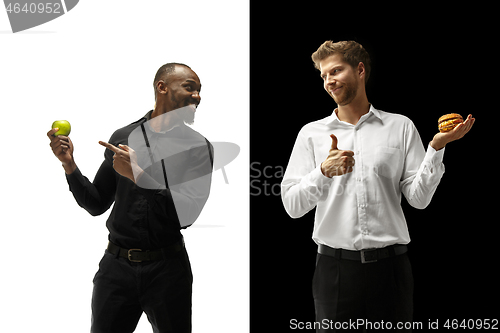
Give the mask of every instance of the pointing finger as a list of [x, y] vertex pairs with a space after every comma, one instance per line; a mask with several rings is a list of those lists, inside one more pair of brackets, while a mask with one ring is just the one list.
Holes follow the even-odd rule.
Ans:
[[100, 144], [108, 149], [109, 149], [115, 153], [119, 152], [120, 150], [120, 149], [111, 144], [101, 141], [99, 141], [99, 145]]

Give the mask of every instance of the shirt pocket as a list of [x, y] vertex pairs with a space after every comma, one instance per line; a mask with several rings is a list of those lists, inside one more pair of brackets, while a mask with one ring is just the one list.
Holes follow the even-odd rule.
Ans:
[[374, 172], [379, 176], [392, 179], [396, 177], [399, 179], [402, 171], [403, 159], [403, 154], [401, 150], [397, 148], [385, 147], [377, 147], [375, 153], [375, 159]]

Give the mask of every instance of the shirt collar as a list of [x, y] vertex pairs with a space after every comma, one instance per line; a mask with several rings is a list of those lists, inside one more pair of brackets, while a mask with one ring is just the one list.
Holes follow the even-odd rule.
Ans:
[[[146, 124], [148, 128], [151, 132], [158, 133], [162, 133], [164, 134], [178, 127], [183, 127], [181, 126], [185, 124], [183, 123], [177, 123], [172, 127], [167, 130], [159, 132], [155, 132], [151, 127], [149, 124]], [[145, 114], [143, 118], [143, 120], [144, 118], [146, 123], [150, 121], [153, 110], [151, 110]]]
[[375, 109], [372, 104], [370, 104], [370, 108], [369, 113], [371, 112], [372, 113], [379, 119], [382, 120], [381, 114], [380, 114], [379, 110]]
[[[381, 120], [382, 120], [380, 113], [377, 109], [374, 108], [372, 104], [370, 104], [370, 108], [368, 113], [362, 116], [360, 120], [361, 122], [370, 117], [371, 115], [372, 114]], [[327, 116], [326, 123], [329, 124], [338, 123], [342, 123], [342, 122], [338, 117], [336, 112], [337, 108], [336, 108], [328, 118]]]

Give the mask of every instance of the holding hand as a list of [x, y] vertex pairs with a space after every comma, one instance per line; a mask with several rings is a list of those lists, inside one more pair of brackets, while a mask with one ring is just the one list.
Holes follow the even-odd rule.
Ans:
[[468, 133], [475, 121], [475, 118], [472, 118], [472, 115], [469, 114], [466, 120], [458, 125], [452, 130], [448, 132], [442, 133], [441, 132], [436, 134], [430, 144], [435, 150], [439, 150], [445, 147], [449, 143], [453, 141], [457, 140], [463, 137], [467, 133]]
[[329, 153], [329, 155], [326, 159], [321, 165], [321, 171], [325, 176], [330, 178], [334, 176], [338, 176], [343, 175], [349, 173], [353, 171], [353, 167], [355, 163], [353, 156], [354, 152], [347, 150], [339, 150], [337, 146], [338, 140], [335, 135], [331, 134], [330, 136], [332, 139], [332, 144]]
[[50, 141], [50, 146], [55, 156], [61, 161], [66, 173], [70, 174], [76, 169], [76, 165], [74, 161], [73, 155], [74, 147], [71, 139], [67, 136], [60, 135], [56, 136], [53, 135], [60, 129], [58, 128], [53, 128], [46, 133]]

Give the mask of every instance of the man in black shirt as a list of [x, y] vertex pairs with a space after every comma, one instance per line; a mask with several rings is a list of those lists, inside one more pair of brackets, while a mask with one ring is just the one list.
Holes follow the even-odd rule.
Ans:
[[73, 143], [68, 136], [52, 136], [58, 129], [52, 129], [47, 133], [53, 153], [62, 163], [70, 189], [78, 204], [94, 216], [104, 213], [115, 202], [106, 224], [109, 231], [109, 244], [95, 277], [92, 301], [92, 332], [133, 332], [143, 311], [147, 314], [155, 332], [191, 332], [192, 272], [180, 229], [188, 227], [197, 219], [209, 195], [213, 160], [213, 148], [205, 138], [184, 123], [192, 124], [200, 96], [201, 84], [197, 74], [184, 64], [170, 63], [159, 68], [154, 80], [156, 104], [154, 109], [137, 121], [116, 131], [108, 142], [98, 142], [106, 147], [104, 159], [92, 183], [82, 174], [73, 157]]

